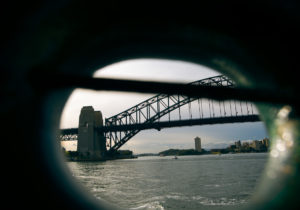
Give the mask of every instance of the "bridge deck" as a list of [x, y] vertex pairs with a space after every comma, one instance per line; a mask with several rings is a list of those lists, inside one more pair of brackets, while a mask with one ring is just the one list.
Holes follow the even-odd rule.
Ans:
[[[97, 129], [100, 132], [112, 132], [123, 131], [138, 130], [155, 129], [159, 130], [165, 128], [175, 127], [190, 126], [200, 125], [219, 124], [237, 123], [250, 122], [255, 122], [260, 121], [259, 115], [247, 115], [243, 116], [238, 116], [218, 117], [212, 118], [192, 119], [180, 120], [170, 121], [166, 121], [154, 122], [135, 124], [120, 125], [116, 125], [104, 126]], [[75, 134], [79, 133], [77, 128], [71, 128], [69, 129], [62, 129], [61, 132], [62, 135], [68, 135]]]
[[138, 130], [155, 129], [159, 130], [165, 128], [176, 127], [191, 126], [200, 125], [219, 124], [236, 123], [251, 122], [255, 122], [260, 121], [259, 115], [246, 115], [244, 116], [238, 116], [218, 117], [210, 118], [194, 119], [178, 120], [172, 121], [168, 121], [152, 122], [135, 124], [119, 125], [112, 125], [105, 127], [100, 128], [97, 130], [104, 132], [112, 132], [121, 131]]

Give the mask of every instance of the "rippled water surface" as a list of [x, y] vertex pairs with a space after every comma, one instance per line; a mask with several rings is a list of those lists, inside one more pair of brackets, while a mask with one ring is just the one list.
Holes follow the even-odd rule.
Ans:
[[172, 157], [141, 157], [137, 159], [116, 160], [101, 162], [67, 162], [67, 163], [73, 174], [80, 182], [98, 198], [106, 200], [124, 208], [131, 209], [230, 209], [241, 206], [247, 203], [254, 190], [265, 165], [267, 158], [267, 153], [249, 153], [247, 154], [207, 155], [197, 156], [179, 156], [177, 160]]

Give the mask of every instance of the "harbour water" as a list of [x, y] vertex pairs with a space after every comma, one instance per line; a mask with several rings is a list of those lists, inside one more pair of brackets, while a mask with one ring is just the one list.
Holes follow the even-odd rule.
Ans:
[[254, 191], [267, 161], [268, 153], [245, 153], [243, 154], [233, 154], [190, 156], [179, 156], [177, 160], [170, 156], [164, 157], [140, 157], [137, 159], [128, 159], [99, 162], [66, 162], [74, 177], [92, 193], [96, 197], [107, 201], [126, 209], [234, 209], [242, 206], [248, 203], [250, 198]]

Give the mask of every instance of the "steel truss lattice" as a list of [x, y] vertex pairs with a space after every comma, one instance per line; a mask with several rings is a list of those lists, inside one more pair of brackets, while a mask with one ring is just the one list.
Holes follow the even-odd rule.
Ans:
[[[120, 113], [109, 118], [105, 119], [105, 127], [116, 126], [132, 125], [137, 124], [142, 124], [158, 122], [161, 117], [169, 114], [169, 121], [170, 119], [170, 112], [171, 112], [177, 109], [179, 110], [179, 118], [181, 118], [180, 113], [180, 107], [190, 103], [200, 98], [192, 98], [181, 95], [174, 95], [158, 94]], [[114, 151], [118, 149], [134, 136], [141, 130], [139, 129], [130, 129], [132, 130], [118, 131], [109, 131], [105, 133], [108, 151]], [[187, 84], [188, 85], [212, 86], [235, 87], [235, 83], [230, 79], [222, 74], [218, 76], [212, 77], [204, 79]], [[209, 104], [212, 108], [211, 112], [210, 117], [215, 117], [215, 110], [213, 110], [213, 104]], [[236, 103], [235, 104], [235, 110], [237, 114], [237, 110]], [[247, 105], [248, 115], [250, 110]], [[225, 108], [224, 109], [224, 115], [226, 115]], [[253, 115], [253, 110], [250, 111]], [[250, 108], [252, 109], [252, 103]]]

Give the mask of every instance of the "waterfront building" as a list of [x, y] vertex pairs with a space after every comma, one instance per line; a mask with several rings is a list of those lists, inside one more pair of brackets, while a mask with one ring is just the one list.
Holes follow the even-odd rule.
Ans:
[[202, 152], [201, 144], [201, 140], [198, 136], [194, 139], [195, 141], [195, 150], [199, 152]]
[[261, 148], [261, 142], [257, 140], [253, 140], [250, 145], [250, 147], [254, 149], [255, 150], [259, 151]]
[[267, 149], [269, 146], [269, 139], [268, 138], [264, 138], [262, 141], [262, 143]]
[[241, 141], [240, 140], [236, 142], [235, 143], [236, 148], [241, 148]]
[[265, 138], [261, 140], [254, 140], [250, 142], [248, 142], [246, 141], [241, 143], [241, 141], [234, 142], [234, 144], [230, 145], [227, 149], [231, 152], [266, 152], [268, 151], [269, 143], [269, 139], [267, 138]]
[[242, 145], [243, 148], [249, 148], [250, 146], [249, 142], [243, 142]]

